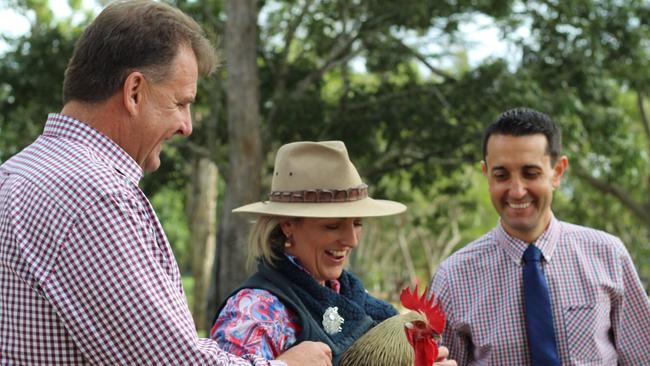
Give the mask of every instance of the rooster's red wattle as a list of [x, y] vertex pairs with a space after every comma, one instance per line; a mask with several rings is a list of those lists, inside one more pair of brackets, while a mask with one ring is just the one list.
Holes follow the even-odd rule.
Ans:
[[407, 338], [414, 350], [414, 366], [432, 366], [438, 355], [438, 346], [437, 341], [440, 339], [446, 320], [444, 313], [439, 303], [435, 305], [435, 300], [433, 296], [428, 299], [426, 297], [427, 289], [423, 292], [422, 296], [418, 298], [418, 286], [416, 285], [413, 292], [408, 288], [403, 289], [400, 298], [402, 305], [409, 310], [420, 312], [426, 316], [426, 321], [420, 320], [416, 320], [405, 323], [404, 328]]

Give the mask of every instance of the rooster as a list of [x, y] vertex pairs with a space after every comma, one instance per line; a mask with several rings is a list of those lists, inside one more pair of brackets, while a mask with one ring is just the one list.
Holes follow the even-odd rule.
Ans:
[[402, 290], [400, 298], [402, 305], [411, 311], [405, 314], [400, 314], [384, 320], [361, 337], [342, 355], [339, 366], [432, 366], [438, 355], [438, 344], [446, 319], [440, 304], [435, 304], [434, 296], [426, 298], [427, 289], [418, 299], [418, 289], [417, 284], [413, 292], [408, 288]]

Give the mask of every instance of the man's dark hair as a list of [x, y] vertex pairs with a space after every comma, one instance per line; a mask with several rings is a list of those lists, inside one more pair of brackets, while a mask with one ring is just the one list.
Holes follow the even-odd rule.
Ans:
[[77, 100], [90, 103], [104, 101], [120, 89], [129, 74], [134, 71], [140, 71], [154, 83], [159, 82], [168, 77], [171, 71], [171, 65], [181, 46], [186, 46], [192, 49], [196, 58], [200, 75], [206, 75], [213, 71], [217, 63], [216, 51], [196, 22], [180, 10], [169, 5], [151, 0], [118, 0], [108, 5], [86, 29], [76, 44], [74, 53], [66, 69], [63, 90], [63, 101]]
[[487, 154], [487, 145], [489, 137], [493, 135], [527, 136], [527, 135], [542, 134], [547, 138], [547, 146], [546, 153], [550, 155], [551, 159], [551, 164], [554, 164], [560, 156], [562, 151], [562, 143], [561, 130], [551, 118], [547, 115], [538, 111], [529, 108], [519, 107], [507, 111], [503, 113], [492, 123], [487, 128], [484, 133], [482, 149], [484, 161]]

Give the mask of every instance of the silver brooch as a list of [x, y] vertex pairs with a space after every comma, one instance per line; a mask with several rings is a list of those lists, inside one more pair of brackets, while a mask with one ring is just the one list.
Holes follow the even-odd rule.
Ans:
[[344, 319], [338, 314], [338, 307], [330, 307], [326, 309], [326, 310], [323, 316], [322, 324], [325, 330], [329, 335], [333, 335], [338, 333], [342, 331], [341, 325], [344, 323]]

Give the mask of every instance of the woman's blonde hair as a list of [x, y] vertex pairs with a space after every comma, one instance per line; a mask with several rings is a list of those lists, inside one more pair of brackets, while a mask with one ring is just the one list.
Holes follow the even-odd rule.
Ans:
[[287, 217], [281, 216], [262, 215], [258, 217], [251, 230], [248, 243], [249, 251], [247, 265], [250, 269], [258, 259], [262, 259], [273, 265], [279, 259], [278, 254], [283, 252], [287, 238], [284, 234], [281, 228], [281, 224], [288, 220], [295, 220], [299, 222], [300, 218]]

